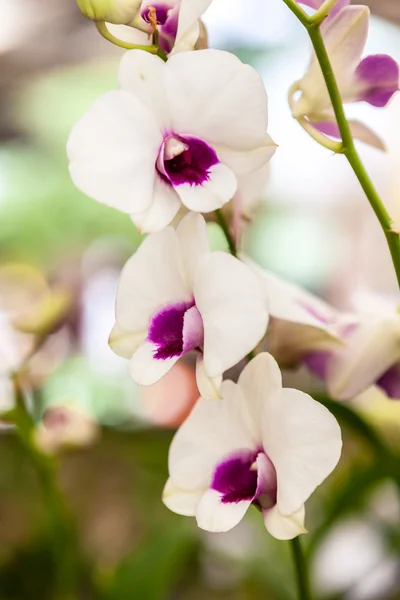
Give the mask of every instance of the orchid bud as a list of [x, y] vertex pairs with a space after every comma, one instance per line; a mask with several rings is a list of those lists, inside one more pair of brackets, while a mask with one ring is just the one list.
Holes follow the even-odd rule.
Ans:
[[116, 24], [128, 24], [134, 19], [141, 5], [141, 0], [76, 0], [79, 8], [84, 16], [95, 21], [105, 21]]

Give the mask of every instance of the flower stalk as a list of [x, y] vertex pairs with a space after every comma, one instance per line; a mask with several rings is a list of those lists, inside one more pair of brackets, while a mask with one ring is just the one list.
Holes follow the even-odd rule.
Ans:
[[298, 600], [311, 600], [311, 596], [309, 584], [309, 580], [307, 568], [305, 559], [301, 544], [299, 536], [290, 541], [291, 543], [291, 547], [294, 563], [296, 574], [297, 585], [298, 591]]
[[237, 257], [237, 250], [235, 242], [230, 230], [228, 223], [227, 223], [224, 215], [220, 209], [215, 211], [216, 219], [224, 234], [229, 248], [230, 253], [235, 257]]
[[[400, 236], [393, 229], [393, 220], [384, 205], [356, 150], [348, 121], [346, 117], [339, 88], [321, 32], [320, 27], [322, 21], [314, 15], [310, 17], [300, 8], [294, 0], [282, 0], [299, 20], [307, 30], [323, 75], [332, 105], [342, 141], [336, 152], [344, 154], [352, 168], [381, 226], [387, 241], [399, 286], [400, 286]], [[329, 3], [325, 2], [319, 10]], [[330, 8], [335, 5], [331, 2]]]

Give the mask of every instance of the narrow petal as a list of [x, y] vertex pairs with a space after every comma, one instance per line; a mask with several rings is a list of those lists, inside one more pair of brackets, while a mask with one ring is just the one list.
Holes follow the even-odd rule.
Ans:
[[204, 365], [203, 355], [199, 355], [197, 359], [196, 366], [196, 380], [198, 389], [201, 397], [208, 399], [220, 399], [220, 389], [222, 382], [222, 375], [217, 377], [213, 378], [208, 377], [205, 370]]
[[[354, 119], [349, 119], [348, 121], [353, 138], [361, 141], [384, 152], [386, 149], [385, 145], [379, 136], [364, 124]], [[329, 137], [340, 140], [341, 135], [335, 120], [331, 121], [323, 121], [312, 123], [313, 126], [320, 132]]]
[[277, 505], [280, 515], [289, 516], [298, 511], [315, 489], [333, 471], [340, 457], [342, 444], [340, 428], [336, 420], [326, 408], [306, 394], [297, 390], [283, 389], [269, 397], [262, 420], [263, 444], [266, 453], [273, 463], [277, 474]]
[[109, 336], [109, 345], [115, 353], [124, 358], [130, 359], [135, 351], [143, 342], [146, 338], [147, 334], [147, 330], [133, 333], [125, 331], [117, 324], [115, 324]]
[[206, 254], [210, 252], [210, 247], [207, 228], [205, 220], [199, 213], [190, 213], [183, 217], [178, 226], [176, 231], [180, 248], [181, 256], [185, 273], [185, 279], [193, 288], [193, 280], [199, 262]]
[[268, 322], [268, 314], [266, 297], [264, 289], [259, 279], [246, 265], [229, 255], [222, 252], [215, 252], [203, 258], [197, 270], [194, 285], [194, 293], [196, 304], [202, 316], [204, 325], [204, 365], [209, 376], [215, 377], [234, 365], [247, 355], [255, 347], [265, 334]]
[[182, 490], [176, 486], [171, 479], [168, 479], [163, 491], [162, 500], [165, 506], [170, 510], [182, 516], [195, 516], [198, 504], [206, 490], [198, 490], [192, 491]]
[[261, 353], [251, 360], [246, 366], [239, 377], [238, 384], [241, 388], [248, 403], [249, 410], [253, 416], [254, 421], [260, 424], [268, 397], [272, 394], [282, 389], [282, 378], [280, 370], [274, 358], [269, 353]]
[[75, 126], [68, 141], [67, 150], [70, 163], [70, 174], [76, 186], [89, 196], [102, 203], [127, 213], [143, 211], [149, 208], [152, 202], [155, 173], [155, 164], [159, 147], [162, 141], [161, 134], [151, 113], [132, 96], [124, 91], [115, 91], [101, 97]]
[[215, 490], [209, 489], [202, 497], [196, 509], [196, 517], [197, 523], [200, 528], [210, 532], [227, 532], [237, 525], [243, 518], [248, 509], [251, 504], [252, 500], [245, 500], [235, 503], [223, 503], [221, 500], [221, 494]]
[[257, 450], [259, 443], [255, 436], [247, 409], [247, 404], [239, 387], [231, 382], [224, 382], [221, 389], [222, 400], [200, 398], [189, 416], [177, 432], [170, 447], [169, 456], [169, 472], [171, 478], [180, 489], [189, 491], [210, 488], [214, 471], [219, 462], [226, 456], [239, 449]]
[[392, 318], [378, 319], [370, 318], [346, 338], [347, 344], [339, 351], [335, 353], [329, 363], [327, 374], [327, 383], [330, 394], [336, 399], [346, 399], [354, 397], [372, 385], [392, 366], [400, 360], [400, 320], [396, 314]]
[[172, 367], [180, 357], [174, 357], [162, 359], [153, 358], [157, 348], [150, 342], [145, 340], [139, 347], [132, 356], [130, 364], [130, 374], [133, 380], [138, 384], [144, 386], [152, 385], [161, 379]]
[[160, 58], [147, 52], [139, 50], [131, 50], [126, 53], [121, 60], [119, 72], [119, 82], [121, 88], [135, 96], [147, 109], [151, 111], [155, 118], [159, 127], [165, 130], [170, 127], [170, 112], [164, 84], [164, 72], [167, 64]]
[[232, 199], [236, 192], [237, 186], [237, 181], [235, 175], [229, 168], [219, 162], [210, 169], [209, 179], [203, 183], [198, 185], [194, 185], [186, 183], [176, 186], [175, 189], [183, 204], [190, 210], [207, 213], [220, 208]]
[[272, 508], [263, 510], [263, 514], [265, 526], [270, 534], [277, 539], [282, 540], [289, 540], [294, 538], [301, 534], [307, 533], [307, 531], [304, 527], [305, 513], [305, 509], [304, 505], [296, 512], [289, 516], [284, 516], [279, 513], [277, 505]]
[[244, 64], [231, 53], [212, 49], [193, 52], [186, 52], [175, 55], [168, 61], [166, 68], [166, 85], [173, 118], [173, 130], [179, 133], [190, 133], [214, 145], [220, 145], [240, 150], [250, 150], [262, 144], [267, 128], [268, 121], [267, 112], [267, 96], [261, 78], [254, 69]]
[[117, 293], [116, 306], [116, 319], [120, 327], [127, 331], [135, 332], [147, 329], [151, 315], [158, 309], [166, 305], [178, 302], [189, 302], [192, 298], [192, 292], [182, 277], [182, 268], [180, 262], [180, 251], [176, 232], [170, 227], [162, 231], [155, 233], [147, 237], [136, 252], [127, 262], [122, 271]]
[[151, 233], [161, 230], [171, 223], [178, 212], [181, 205], [179, 198], [174, 189], [163, 181], [158, 175], [155, 178], [153, 193], [153, 201], [149, 209], [139, 213], [132, 214], [131, 219], [142, 233]]

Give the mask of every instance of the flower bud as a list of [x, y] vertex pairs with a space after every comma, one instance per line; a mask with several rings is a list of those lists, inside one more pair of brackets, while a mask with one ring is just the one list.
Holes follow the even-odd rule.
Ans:
[[76, 0], [79, 8], [86, 17], [95, 21], [105, 21], [116, 24], [127, 24], [134, 19], [141, 5], [141, 0]]

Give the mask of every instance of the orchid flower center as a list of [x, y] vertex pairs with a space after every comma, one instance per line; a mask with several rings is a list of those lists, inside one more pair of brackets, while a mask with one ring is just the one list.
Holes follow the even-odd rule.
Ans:
[[263, 450], [259, 451], [253, 451], [242, 449], [231, 454], [218, 464], [214, 472], [211, 488], [221, 494], [221, 502], [225, 504], [232, 503], [238, 503], [242, 501], [249, 501], [261, 508], [270, 508], [276, 503], [277, 483], [275, 468]]
[[185, 184], [194, 185], [201, 185], [210, 179], [211, 168], [219, 162], [216, 152], [206, 143], [198, 138], [186, 136], [181, 136], [172, 134], [166, 137], [160, 149], [156, 165], [157, 170], [162, 179], [167, 183], [174, 186]]
[[157, 2], [142, 9], [141, 14], [143, 20], [150, 24], [152, 28], [152, 31], [158, 30], [159, 36], [158, 42], [161, 49], [168, 54], [172, 49], [174, 45], [178, 28], [179, 8], [179, 4], [173, 5], [167, 2]]
[[201, 346], [204, 341], [204, 331], [202, 318], [194, 302], [188, 303], [183, 302], [166, 306], [154, 314], [150, 322], [148, 332], [148, 339], [154, 346], [154, 358], [162, 360], [180, 356]]

